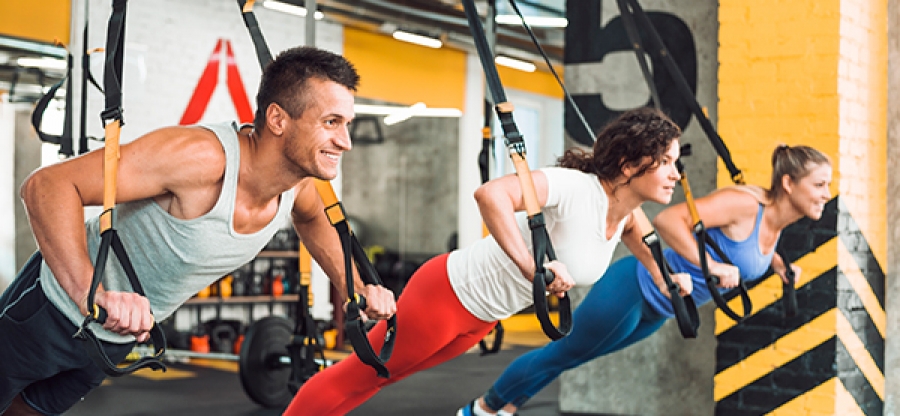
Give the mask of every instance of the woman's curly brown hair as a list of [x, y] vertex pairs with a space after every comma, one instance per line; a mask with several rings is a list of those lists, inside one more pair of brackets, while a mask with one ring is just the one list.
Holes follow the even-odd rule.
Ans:
[[603, 128], [594, 144], [592, 153], [578, 148], [568, 149], [558, 160], [559, 166], [594, 174], [600, 179], [611, 181], [621, 176], [626, 165], [640, 166], [645, 157], [651, 157], [652, 163], [644, 163], [632, 178], [640, 176], [657, 167], [673, 141], [681, 137], [681, 130], [669, 117], [659, 110], [647, 107], [625, 112]]

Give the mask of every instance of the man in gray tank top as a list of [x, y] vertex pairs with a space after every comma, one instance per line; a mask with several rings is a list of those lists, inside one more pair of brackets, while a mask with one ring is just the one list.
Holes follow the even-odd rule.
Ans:
[[[195, 293], [252, 259], [266, 245], [288, 214], [299, 236], [340, 292], [346, 293], [340, 242], [313, 184], [313, 179], [330, 180], [336, 177], [340, 155], [351, 148], [348, 125], [354, 116], [353, 101], [359, 77], [351, 64], [338, 54], [304, 47], [285, 50], [264, 71], [258, 93], [254, 124], [240, 127], [232, 123], [161, 128], [122, 146], [118, 173], [116, 227], [147, 296], [135, 295], [118, 261], [110, 261], [94, 302], [108, 312], [106, 323], [93, 329], [113, 361], [124, 359], [136, 341], [145, 341], [154, 322], [165, 319]], [[0, 298], [0, 398], [0, 415], [63, 413], [104, 380], [104, 374], [86, 355], [79, 341], [71, 338], [87, 314], [87, 298], [99, 242], [98, 218], [84, 219], [83, 207], [101, 205], [103, 193], [103, 153], [98, 151], [37, 170], [22, 184], [21, 193], [39, 249]], [[365, 285], [357, 279], [354, 289], [368, 299], [367, 317], [384, 320], [395, 313], [394, 294], [382, 286]]]

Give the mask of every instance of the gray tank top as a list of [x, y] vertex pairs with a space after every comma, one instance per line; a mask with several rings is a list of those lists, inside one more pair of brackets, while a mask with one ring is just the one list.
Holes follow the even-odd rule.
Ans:
[[[114, 224], [136, 271], [157, 321], [167, 318], [182, 304], [197, 292], [254, 258], [286, 222], [293, 205], [294, 194], [293, 190], [282, 193], [277, 214], [272, 221], [259, 231], [252, 234], [239, 234], [234, 230], [233, 222], [240, 157], [239, 146], [235, 123], [203, 125], [217, 135], [225, 151], [226, 163], [222, 191], [214, 207], [207, 213], [197, 218], [184, 220], [173, 217], [151, 199], [118, 204], [115, 211], [116, 219]], [[76, 305], [62, 288], [44, 262], [41, 267], [40, 282], [49, 300], [75, 324], [80, 326], [84, 318]], [[107, 290], [129, 292], [133, 291], [117, 259], [111, 250], [105, 271], [103, 285]], [[93, 217], [86, 221], [89, 254], [94, 262], [99, 248], [99, 217]], [[104, 330], [96, 323], [93, 328], [98, 337], [106, 341], [120, 343], [133, 341], [133, 337], [124, 337]]]

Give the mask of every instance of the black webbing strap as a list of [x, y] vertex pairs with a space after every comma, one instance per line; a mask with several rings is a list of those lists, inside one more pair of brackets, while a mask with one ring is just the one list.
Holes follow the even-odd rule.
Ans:
[[128, 0], [113, 0], [113, 10], [108, 24], [107, 39], [105, 51], [106, 55], [104, 67], [104, 84], [105, 108], [100, 116], [105, 127], [108, 121], [118, 122], [120, 128], [124, 123], [122, 101], [121, 81], [123, 73], [126, 7]]
[[[72, 54], [67, 51], [67, 65], [65, 77], [52, 86], [37, 102], [31, 118], [31, 123], [40, 140], [47, 143], [60, 145], [59, 154], [64, 157], [68, 157], [73, 156], [73, 137], [72, 133], [73, 129], [72, 123], [73, 119], [72, 114], [73, 110], [72, 99], [73, 94], [72, 85], [72, 71], [74, 62]], [[45, 132], [41, 129], [41, 126], [45, 112], [49, 104], [53, 99], [59, 89], [65, 83], [66, 89], [63, 132], [59, 135], [52, 135]]]
[[[670, 290], [670, 298], [679, 328], [685, 338], [696, 338], [696, 330], [699, 326], [699, 315], [692, 297], [686, 296], [689, 302], [677, 296], [677, 292], [673, 292], [672, 282], [669, 276], [670, 270], [668, 263], [660, 263], [658, 258], [662, 256], [661, 248], [650, 246], [662, 274]], [[617, 0], [617, 2], [627, 35], [634, 51], [643, 76], [649, 88], [654, 105], [659, 107], [661, 103], [658, 92], [652, 79], [651, 73], [644, 56], [643, 44], [632, 14], [627, 12], [626, 0]], [[659, 240], [655, 235], [650, 241]], [[683, 152], [686, 146], [681, 146]], [[692, 319], [696, 315], [696, 322]], [[645, 243], [649, 241], [645, 238]], [[657, 256], [656, 251], [660, 251]]]
[[[485, 183], [490, 180], [490, 157], [493, 147], [492, 119], [493, 115], [492, 106], [487, 97], [484, 101], [484, 126], [482, 129], [482, 147], [478, 160], [482, 183]], [[492, 331], [494, 335], [491, 345], [489, 347], [485, 339], [479, 340], [479, 347], [482, 355], [494, 354], [500, 352], [505, 331], [501, 321], [497, 321]]]
[[[719, 278], [710, 274], [707, 255], [707, 247], [711, 248], [723, 263], [733, 264], [729, 258], [709, 235], [699, 215], [696, 205], [683, 164], [680, 158], [676, 161], [676, 166], [681, 176], [680, 182], [684, 191], [686, 203], [693, 223], [692, 231], [695, 235], [698, 247], [698, 255], [702, 272], [707, 287], [715, 304], [728, 316], [737, 322], [741, 321], [752, 313], [752, 304], [744, 280], [740, 279], [737, 287], [738, 293], [741, 298], [744, 314], [739, 316], [729, 305], [718, 289]], [[681, 156], [691, 155], [690, 144], [683, 144], [681, 148]]]
[[366, 334], [367, 330], [365, 322], [361, 319], [361, 313], [366, 307], [365, 298], [355, 293], [354, 286], [353, 263], [356, 262], [361, 280], [366, 284], [384, 286], [374, 266], [370, 263], [362, 247], [351, 230], [341, 203], [338, 200], [329, 182], [315, 179], [316, 186], [325, 206], [325, 213], [332, 225], [337, 231], [341, 241], [344, 257], [347, 298], [346, 315], [344, 329], [359, 359], [376, 370], [379, 377], [389, 378], [390, 374], [385, 365], [391, 356], [396, 338], [396, 315], [388, 319], [384, 342], [380, 354], [375, 352]]
[[[735, 166], [728, 149], [697, 101], [689, 85], [650, 20], [636, 0], [618, 0], [621, 15], [633, 16], [646, 30], [651, 46], [649, 50], [660, 58], [671, 76], [676, 87], [684, 99], [685, 105], [689, 108], [700, 124], [703, 130], [728, 170], [734, 183], [744, 184], [743, 173]], [[632, 19], [623, 17], [623, 23], [627, 26], [636, 22]], [[652, 79], [646, 78], [648, 85], [653, 88]], [[638, 34], [637, 28], [633, 26], [631, 30]]]
[[89, 39], [89, 22], [90, 18], [89, 7], [90, 2], [86, 1], [84, 14], [85, 18], [83, 37], [83, 46], [81, 65], [82, 72], [81, 75], [81, 89], [80, 106], [81, 110], [80, 117], [79, 154], [83, 154], [89, 152], [88, 138], [99, 140], [95, 138], [87, 136], [87, 84], [89, 82], [103, 94], [103, 89], [93, 76], [90, 70], [90, 55], [91, 51], [88, 49]]
[[[739, 185], [745, 184], [743, 173], [736, 166], [726, 145], [715, 129], [692, 92], [686, 80], [652, 23], [636, 0], [617, 0], [621, 16], [629, 38], [638, 56], [644, 78], [652, 94], [656, 92], [655, 85], [643, 59], [641, 42], [637, 26], [634, 20], [635, 16], [645, 29], [649, 39], [653, 46], [648, 52], [654, 53], [664, 64], [682, 97], [685, 104], [695, 116], [706, 136], [727, 169], [733, 182]], [[778, 255], [782, 258], [786, 271], [785, 276], [788, 282], [783, 283], [783, 293], [782, 300], [786, 316], [792, 316], [796, 315], [797, 303], [795, 288], [795, 275], [788, 260], [783, 251], [779, 251]], [[654, 101], [659, 106], [658, 95], [654, 95]]]
[[482, 185], [490, 180], [490, 157], [492, 152], [493, 146], [492, 117], [493, 113], [492, 108], [492, 104], [486, 99], [484, 102], [484, 125], [482, 129], [482, 148], [479, 154], [478, 162]]
[[[315, 179], [316, 189], [325, 206], [326, 215], [338, 234], [342, 244], [345, 266], [345, 276], [347, 284], [347, 314], [344, 325], [344, 329], [355, 352], [361, 361], [374, 368], [379, 376], [386, 378], [390, 376], [385, 364], [390, 360], [396, 338], [396, 314], [388, 320], [384, 343], [380, 354], [376, 353], [366, 335], [368, 327], [360, 318], [360, 311], [366, 309], [365, 298], [354, 291], [353, 268], [355, 260], [361, 280], [366, 284], [384, 286], [375, 268], [368, 259], [361, 245], [350, 229], [344, 210], [330, 182]], [[260, 66], [263, 70], [271, 62], [272, 58], [263, 35], [259, 27], [252, 9], [255, 0], [237, 0], [255, 47]]]
[[[490, 180], [490, 170], [491, 156], [493, 148], [493, 106], [488, 93], [484, 98], [484, 107], [483, 118], [484, 122], [482, 130], [482, 147], [478, 157], [479, 170], [482, 185]], [[501, 349], [503, 338], [505, 331], [501, 322], [497, 321], [492, 332], [494, 334], [490, 347], [484, 338], [479, 341], [480, 355], [488, 355], [498, 353]], [[496, 0], [487, 0], [487, 11], [485, 19], [485, 33], [491, 51], [496, 41], [496, 24], [495, 20], [496, 12]]]
[[462, 0], [469, 25], [484, 72], [487, 85], [493, 99], [496, 113], [503, 129], [507, 147], [521, 185], [532, 237], [535, 272], [533, 280], [533, 292], [535, 312], [546, 335], [554, 340], [564, 337], [571, 329], [571, 305], [567, 293], [559, 301], [559, 327], [555, 326], [549, 316], [549, 308], [546, 291], [546, 286], [556, 277], [543, 267], [544, 259], [554, 260], [555, 256], [535, 192], [530, 170], [525, 157], [526, 152], [524, 139], [518, 130], [512, 114], [513, 106], [507, 100], [486, 37], [473, 0]]
[[597, 138], [574, 99], [565, 86], [555, 69], [546, 53], [543, 49], [523, 15], [516, 4], [515, 0], [509, 0], [509, 3], [519, 18], [524, 28], [553, 76], [564, 93], [564, 96], [594, 142], [596, 142]]
[[161, 361], [166, 345], [166, 339], [160, 328], [155, 322], [150, 332], [152, 342], [155, 351], [153, 355], [144, 357], [125, 367], [119, 367], [106, 354], [101, 342], [88, 326], [91, 322], [104, 323], [106, 319], [106, 311], [94, 303], [94, 296], [104, 274], [110, 247], [118, 259], [135, 292], [143, 296], [144, 292], [133, 266], [115, 229], [109, 228], [101, 234], [101, 242], [97, 257], [92, 281], [87, 301], [88, 307], [94, 313], [87, 316], [74, 337], [85, 341], [84, 348], [89, 356], [107, 375], [115, 377], [129, 374], [142, 368], [148, 368], [165, 371], [166, 367]]
[[752, 312], [752, 302], [749, 296], [744, 279], [739, 278], [739, 282], [736, 288], [741, 299], [743, 308], [743, 315], [739, 315], [728, 305], [726, 300], [722, 295], [717, 286], [720, 281], [718, 277], [710, 274], [708, 267], [708, 260], [705, 255], [707, 246], [713, 249], [713, 250], [725, 264], [733, 264], [715, 241], [711, 239], [701, 221], [694, 225], [694, 232], [697, 237], [698, 249], [700, 255], [701, 267], [704, 274], [707, 287], [715, 303], [723, 313], [735, 321], [740, 322], [749, 317]]
[[88, 314], [79, 329], [73, 337], [85, 341], [83, 345], [91, 359], [109, 376], [121, 376], [146, 367], [156, 370], [167, 370], [161, 359], [165, 351], [166, 345], [165, 337], [158, 324], [154, 322], [150, 334], [155, 350], [152, 356], [145, 357], [126, 367], [119, 367], [109, 359], [100, 341], [89, 327], [92, 322], [105, 323], [107, 312], [94, 303], [94, 298], [105, 272], [109, 249], [112, 247], [135, 293], [144, 296], [144, 292], [132, 265], [113, 225], [116, 194], [116, 180], [119, 152], [119, 135], [122, 122], [121, 95], [121, 85], [126, 7], [127, 0], [114, 0], [107, 36], [107, 52], [104, 79], [106, 102], [106, 108], [101, 115], [106, 131], [106, 145], [104, 151], [104, 189], [103, 196], [104, 210], [100, 217], [101, 240], [94, 267], [94, 271], [87, 299]]
[[643, 236], [642, 240], [650, 250], [658, 266], [667, 287], [675, 316], [680, 332], [684, 338], [696, 338], [700, 324], [699, 314], [695, 302], [689, 294], [684, 297], [680, 296], [680, 286], [671, 279], [672, 269], [665, 257], [661, 245], [661, 240], [642, 210], [638, 208], [633, 213], [638, 228]]
[[316, 361], [317, 356], [325, 363], [324, 346], [320, 343], [318, 327], [315, 320], [308, 309], [311, 305], [309, 294], [311, 260], [308, 252], [302, 243], [298, 254], [299, 268], [299, 278], [298, 299], [295, 306], [296, 323], [290, 343], [286, 346], [291, 364], [291, 372], [288, 382], [288, 386], [292, 393], [296, 393], [300, 387], [322, 368]]
[[259, 63], [263, 71], [266, 65], [271, 62], [273, 58], [262, 33], [257, 20], [253, 11], [255, 0], [238, 0], [238, 4], [241, 9], [243, 19], [252, 39]]
[[635, 23], [632, 14], [626, 12], [627, 8], [626, 0], [617, 0], [617, 4], [619, 8], [621, 17], [623, 21], [627, 36], [636, 55], [637, 60], [644, 78], [647, 82], [648, 87], [651, 94], [653, 104], [658, 108], [662, 105], [654, 82], [652, 82], [652, 76], [644, 56], [645, 50]]
[[783, 282], [783, 293], [782, 300], [785, 316], [790, 317], [796, 316], [798, 308], [795, 285], [796, 277], [794, 272], [785, 256], [783, 254], [779, 253], [783, 260], [786, 268], [785, 276], [788, 282]]

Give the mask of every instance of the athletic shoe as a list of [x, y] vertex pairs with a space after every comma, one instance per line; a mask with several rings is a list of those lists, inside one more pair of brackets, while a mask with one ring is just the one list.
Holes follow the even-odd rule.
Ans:
[[471, 402], [467, 405], [459, 409], [457, 413], [456, 412], [456, 416], [474, 416], [474, 411], [475, 401]]

